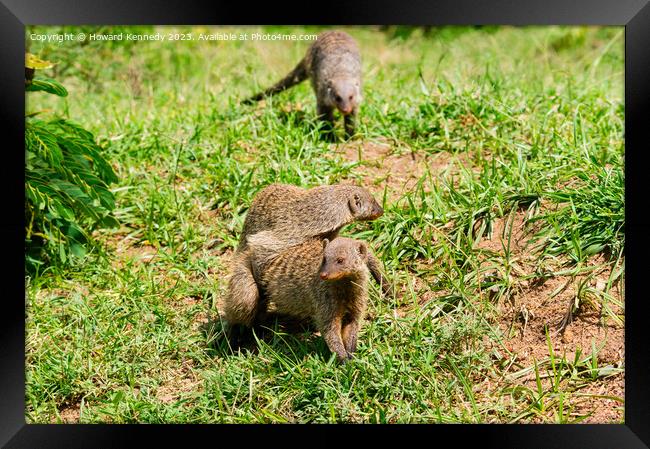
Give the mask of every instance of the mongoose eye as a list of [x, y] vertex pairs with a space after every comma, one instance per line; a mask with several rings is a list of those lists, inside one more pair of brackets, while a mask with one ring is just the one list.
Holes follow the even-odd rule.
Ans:
[[337, 262], [338, 264], [342, 264], [344, 261], [344, 259], [342, 258], [337, 258]]
[[337, 102], [341, 102], [342, 100], [342, 99], [338, 94], [335, 98], [335, 99]]
[[353, 95], [350, 95], [349, 98], [350, 101], [354, 100], [353, 99]]

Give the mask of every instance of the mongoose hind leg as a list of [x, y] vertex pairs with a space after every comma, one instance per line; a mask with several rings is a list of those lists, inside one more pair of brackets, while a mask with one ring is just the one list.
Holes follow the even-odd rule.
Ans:
[[251, 327], [260, 313], [260, 297], [258, 287], [252, 272], [250, 262], [250, 258], [247, 251], [236, 255], [233, 261], [233, 269], [224, 303], [225, 318], [229, 326], [236, 324], [241, 324], [248, 327]]
[[268, 298], [263, 292], [258, 290], [258, 302], [253, 320], [253, 325], [259, 325], [264, 324], [268, 321], [269, 317], [268, 308]]
[[345, 115], [344, 118], [345, 138], [350, 139], [355, 134], [356, 116], [357, 113], [356, 108], [352, 113]]

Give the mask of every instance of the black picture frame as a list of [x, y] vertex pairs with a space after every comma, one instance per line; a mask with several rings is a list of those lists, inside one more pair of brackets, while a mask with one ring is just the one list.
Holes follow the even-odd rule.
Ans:
[[[647, 189], [644, 177], [648, 149], [645, 137], [650, 96], [650, 6], [647, 0], [606, 1], [582, 0], [537, 0], [533, 2], [462, 0], [395, 2], [332, 1], [319, 6], [299, 3], [279, 5], [275, 2], [256, 4], [215, 2], [139, 0], [88, 1], [0, 0], [0, 120], [6, 127], [2, 136], [4, 163], [0, 164], [4, 216], [0, 223], [5, 251], [2, 314], [3, 325], [0, 329], [0, 444], [7, 448], [92, 447], [119, 447], [150, 446], [177, 441], [194, 444], [203, 436], [210, 439], [209, 444], [227, 444], [224, 433], [265, 438], [272, 444], [287, 444], [286, 432], [305, 432], [305, 439], [293, 438], [297, 443], [312, 442], [323, 432], [324, 441], [331, 440], [337, 432], [345, 432], [345, 438], [380, 438], [399, 432], [415, 444], [441, 444], [441, 438], [463, 443], [471, 439], [482, 447], [516, 448], [535, 447], [641, 448], [650, 446], [650, 396], [647, 382], [650, 378], [649, 337], [642, 283], [643, 255], [650, 229], [650, 219], [645, 217]], [[626, 250], [626, 335], [625, 424], [527, 425], [419, 425], [373, 426], [277, 426], [155, 425], [38, 425], [25, 423], [25, 308], [19, 297], [24, 294], [24, 248], [20, 248], [24, 235], [24, 161], [19, 150], [24, 144], [24, 72], [21, 64], [24, 57], [25, 25], [138, 24], [276, 24], [300, 24], [373, 25], [379, 24], [432, 25], [625, 25]]]

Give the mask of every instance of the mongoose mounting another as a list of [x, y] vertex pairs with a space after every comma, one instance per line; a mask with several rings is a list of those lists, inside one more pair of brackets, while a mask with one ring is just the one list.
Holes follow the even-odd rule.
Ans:
[[[322, 186], [306, 189], [291, 185], [279, 184], [272, 184], [260, 191], [255, 197], [247, 214], [239, 244], [232, 261], [232, 269], [224, 304], [225, 318], [229, 325], [238, 324], [250, 327], [259, 320], [259, 310], [264, 309], [265, 299], [258, 286], [260, 268], [250, 256], [248, 249], [248, 236], [264, 231], [273, 231], [275, 236], [273, 252], [278, 253], [287, 248], [312, 238], [325, 239], [334, 239], [342, 227], [356, 220], [371, 220], [383, 215], [383, 209], [365, 188], [343, 184]], [[370, 251], [367, 257], [367, 265], [373, 277], [380, 285], [385, 296], [392, 294], [392, 288], [383, 273], [381, 263]]]

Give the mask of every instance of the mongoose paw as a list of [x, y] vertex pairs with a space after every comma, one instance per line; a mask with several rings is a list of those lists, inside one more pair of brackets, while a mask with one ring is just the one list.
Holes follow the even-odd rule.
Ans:
[[346, 352], [346, 354], [344, 358], [339, 357], [339, 361], [342, 365], [345, 364], [346, 364], [354, 359], [354, 357], [352, 353], [348, 352]]

